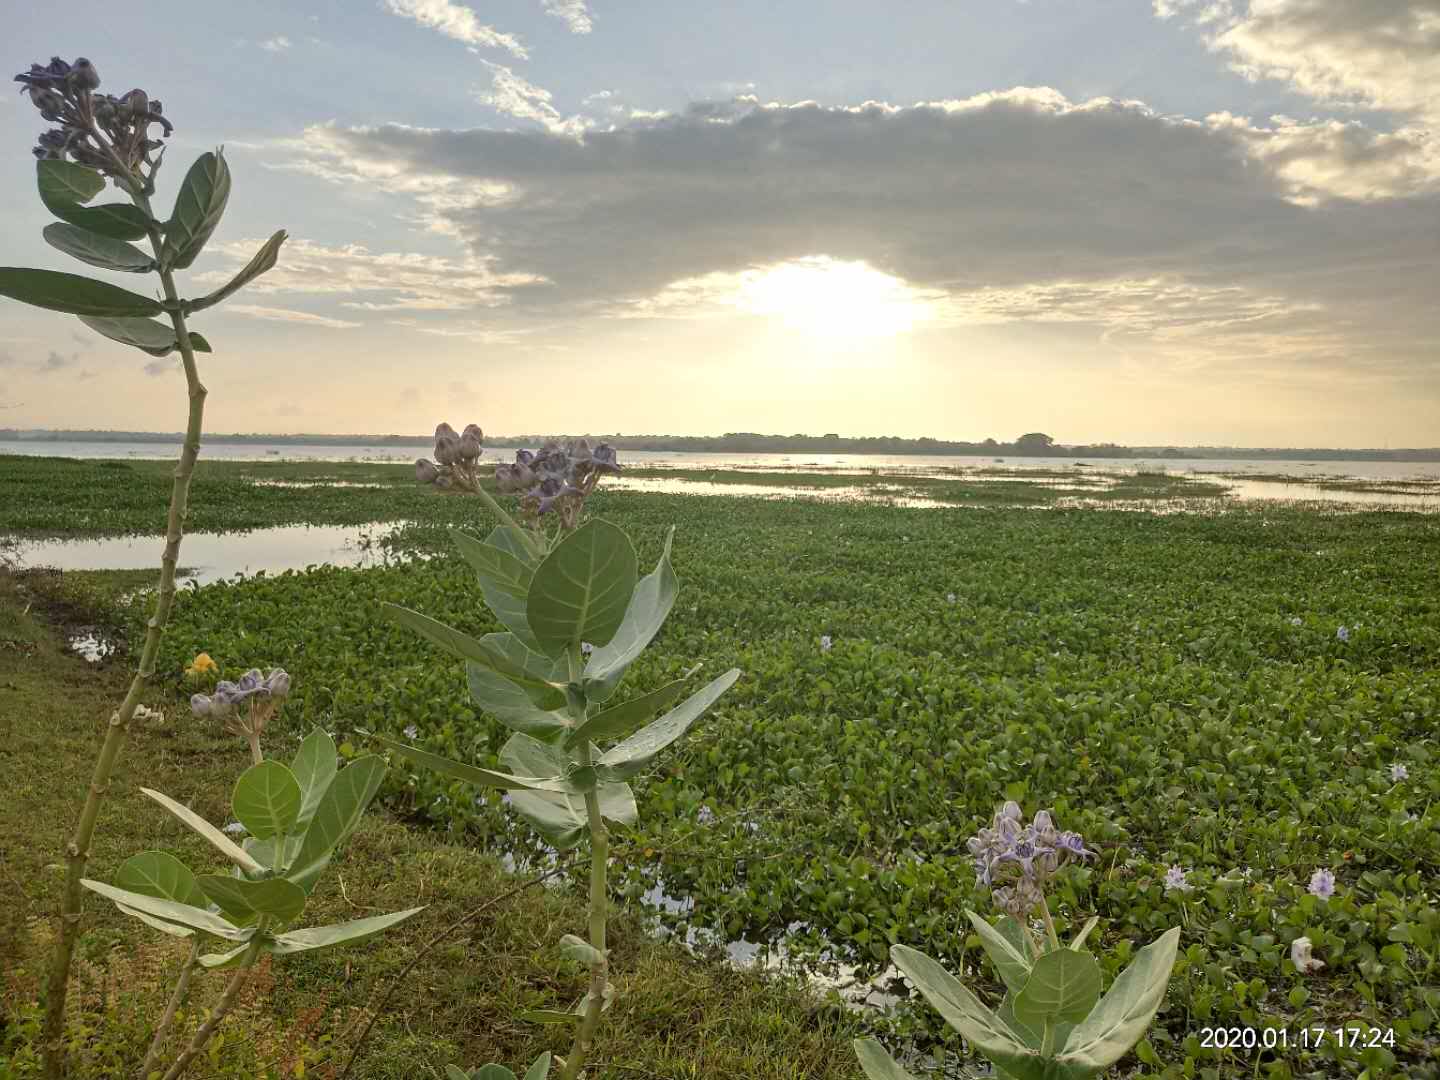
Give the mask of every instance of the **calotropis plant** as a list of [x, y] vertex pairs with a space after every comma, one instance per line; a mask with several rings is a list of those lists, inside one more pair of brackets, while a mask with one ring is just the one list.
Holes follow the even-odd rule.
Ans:
[[[112, 884], [85, 879], [83, 886], [113, 901], [123, 912], [166, 934], [199, 941], [201, 935], [222, 941], [222, 951], [206, 954], [191, 951], [201, 969], [235, 969], [220, 999], [162, 1078], [176, 1080], [201, 1052], [229, 1012], [261, 953], [284, 956], [362, 940], [420, 912], [421, 907], [332, 925], [295, 929], [312, 891], [339, 846], [352, 834], [380, 787], [388, 767], [380, 756], [366, 755], [339, 769], [336, 747], [329, 735], [317, 729], [304, 740], [289, 766], [272, 759], [258, 761], [239, 777], [232, 794], [232, 812], [247, 835], [241, 844], [179, 802], [148, 788], [140, 789], [219, 851], [233, 865], [231, 873], [195, 874], [177, 858], [163, 851], [146, 851], [124, 861]], [[153, 1075], [152, 1064], [184, 987], [179, 985], [151, 1052], [139, 1074], [140, 1080]], [[188, 964], [180, 978], [187, 984], [191, 968]]]
[[[454, 761], [390, 739], [379, 740], [411, 761], [457, 779], [510, 792], [510, 804], [558, 849], [590, 842], [589, 941], [567, 934], [560, 942], [562, 953], [590, 968], [589, 988], [572, 1011], [532, 1014], [532, 1018], [576, 1025], [571, 1050], [559, 1063], [561, 1080], [573, 1080], [583, 1069], [601, 1014], [613, 999], [606, 939], [608, 835], [605, 820], [632, 825], [639, 811], [627, 780], [646, 770], [661, 751], [677, 741], [740, 676], [733, 668], [680, 701], [696, 668], [667, 685], [616, 704], [612, 700], [625, 673], [659, 632], [675, 601], [678, 586], [670, 560], [673, 528], [654, 571], [639, 578], [635, 548], [623, 530], [601, 519], [578, 524], [585, 500], [601, 474], [620, 470], [609, 447], [590, 448], [582, 442], [551, 445], [496, 470], [501, 491], [524, 490], [522, 514], [537, 527], [520, 526], [480, 485], [478, 440], [452, 454], [450, 440], [460, 445], [466, 439], [444, 425], [438, 430], [437, 463], [417, 463], [418, 480], [478, 492], [501, 520], [484, 541], [456, 529], [452, 534], [460, 552], [475, 570], [483, 599], [505, 631], [473, 638], [410, 609], [389, 605], [387, 614], [465, 662], [473, 700], [513, 731], [499, 754], [503, 772]], [[532, 1080], [547, 1075], [550, 1061], [542, 1056], [526, 1076]], [[538, 525], [553, 510], [560, 526], [550, 537]], [[484, 1066], [475, 1076], [505, 1080], [500, 1066]], [[535, 491], [554, 478], [553, 494]]]
[[[175, 595], [175, 574], [191, 479], [200, 447], [206, 391], [199, 378], [195, 353], [212, 351], [208, 341], [188, 327], [188, 316], [219, 303], [274, 266], [287, 234], [277, 231], [238, 274], [222, 287], [192, 300], [181, 298], [174, 272], [191, 268], [221, 220], [231, 189], [231, 175], [221, 151], [201, 155], [185, 174], [169, 216], [159, 216], [150, 203], [172, 125], [158, 102], [136, 88], [119, 97], [99, 93], [100, 79], [95, 65], [83, 57], [69, 63], [57, 57], [14, 77], [51, 128], [40, 135], [36, 148], [38, 193], [45, 208], [56, 220], [42, 230], [50, 246], [90, 266], [123, 273], [157, 275], [159, 298], [85, 276], [30, 268], [0, 267], [0, 295], [75, 316], [96, 333], [159, 358], [178, 351], [187, 386], [189, 407], [184, 444], [173, 477], [159, 587], [130, 689], [110, 720], [79, 821], [66, 852], [67, 871], [60, 921], [48, 985], [44, 1038], [46, 1077], [60, 1076], [63, 1021], [70, 963], [81, 920], [81, 884], [102, 797], [145, 685], [154, 675], [157, 652]], [[109, 181], [129, 200], [90, 205]], [[148, 240], [148, 253], [131, 241]]]
[[[904, 945], [892, 946], [892, 961], [951, 1026], [995, 1065], [996, 1075], [1011, 1080], [1087, 1080], [1113, 1065], [1142, 1038], [1163, 999], [1175, 959], [1180, 930], [1174, 927], [1142, 950], [1102, 996], [1101, 967], [1083, 945], [1098, 920], [1093, 917], [1067, 945], [1059, 941], [1045, 896], [1045, 884], [1068, 860], [1090, 856], [1078, 834], [1056, 830], [1049, 813], [1041, 810], [1027, 826], [1018, 803], [1008, 802], [995, 815], [992, 824], [967, 842], [976, 866], [978, 884], [991, 890], [1004, 915], [996, 926], [972, 911], [966, 913], [1007, 991], [998, 1010], [990, 1009], [932, 958]], [[876, 1040], [855, 1040], [857, 1056], [869, 1080], [915, 1080]], [[1038, 913], [1044, 930], [1032, 931], [1032, 917]]]

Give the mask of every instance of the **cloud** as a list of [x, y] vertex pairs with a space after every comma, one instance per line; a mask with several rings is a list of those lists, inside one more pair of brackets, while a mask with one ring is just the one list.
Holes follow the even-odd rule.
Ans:
[[1229, 0], [1154, 0], [1155, 13], [1163, 18], [1188, 15], [1205, 30], [1210, 47], [1229, 56], [1233, 67], [1248, 77], [1281, 79], [1317, 100], [1425, 115], [1433, 122], [1440, 113], [1440, 5], [1434, 0], [1252, 0], [1247, 4]]
[[476, 99], [506, 115], [537, 121], [553, 135], [578, 136], [593, 125], [592, 121], [580, 116], [565, 117], [553, 106], [551, 92], [530, 83], [505, 66], [485, 61], [492, 73], [491, 90], [476, 92]]
[[336, 319], [312, 313], [254, 305], [232, 305], [225, 307], [226, 312], [244, 315], [264, 320], [300, 323], [331, 329], [347, 329], [359, 327], [363, 323]]
[[593, 28], [593, 19], [585, 0], [542, 0], [543, 7], [547, 14], [560, 19], [566, 23], [572, 33], [579, 34], [589, 34]]
[[277, 53], [285, 51], [292, 47], [292, 43], [289, 38], [283, 35], [278, 35], [259, 43], [259, 47], [264, 50], [273, 53]]
[[966, 99], [901, 106], [872, 102], [843, 107], [737, 101], [696, 103], [681, 114], [571, 136], [550, 131], [438, 130], [391, 125], [349, 129], [331, 125], [306, 132], [299, 167], [333, 181], [384, 174], [391, 190], [423, 205], [432, 225], [462, 239], [487, 278], [524, 275], [544, 288], [494, 288], [535, 319], [554, 319], [554, 311], [626, 314], [675, 302], [677, 285], [817, 257], [864, 264], [941, 304], [945, 319], [1035, 321], [1051, 316], [1096, 322], [1098, 334], [1120, 332], [1103, 312], [1115, 303], [1141, 335], [1183, 337], [1188, 326], [1227, 327], [1225, 345], [1237, 357], [1253, 346], [1235, 327], [1272, 341], [1305, 343], [1333, 361], [1341, 342], [1353, 358], [1440, 338], [1440, 321], [1430, 301], [1440, 284], [1435, 259], [1440, 200], [1418, 161], [1427, 150], [1407, 135], [1277, 118], [1265, 126], [1223, 114], [1204, 120], [1160, 115], [1140, 102], [1102, 99], [1073, 103], [1053, 89], [1019, 87]]
[[146, 376], [157, 377], [170, 374], [176, 367], [179, 360], [155, 359], [145, 364], [143, 370]]
[[502, 48], [521, 59], [528, 59], [528, 52], [516, 36], [503, 33], [481, 23], [473, 10], [452, 0], [385, 0], [385, 6], [391, 13], [411, 19], [424, 26], [473, 47]]
[[[510, 302], [513, 291], [543, 284], [543, 279], [533, 274], [497, 272], [493, 259], [480, 257], [450, 258], [413, 253], [373, 252], [360, 245], [327, 246], [300, 239], [287, 242], [280, 264], [246, 288], [253, 295], [319, 295], [346, 296], [341, 305], [356, 311], [447, 311], [501, 306]], [[223, 284], [246, 262], [263, 241], [255, 238], [211, 246], [207, 251], [227, 259], [233, 265], [197, 275], [200, 284]], [[224, 310], [238, 310], [232, 304]]]

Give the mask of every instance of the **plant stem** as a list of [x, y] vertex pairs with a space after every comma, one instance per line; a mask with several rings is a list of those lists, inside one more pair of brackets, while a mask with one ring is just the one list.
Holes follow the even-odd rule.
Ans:
[[1053, 949], [1060, 949], [1060, 944], [1059, 939], [1050, 913], [1048, 907], [1048, 903], [1042, 894], [1041, 901], [1041, 911], [1051, 945]]
[[197, 1030], [187, 1048], [164, 1075], [163, 1080], [176, 1080], [204, 1048], [234, 1004], [237, 997], [250, 975], [264, 939], [268, 919], [261, 917], [239, 966], [230, 980], [210, 1016]]
[[[174, 473], [158, 593], [146, 631], [140, 659], [124, 700], [111, 716], [77, 827], [66, 849], [67, 867], [59, 929], [47, 986], [46, 1013], [43, 1032], [44, 1074], [47, 1080], [59, 1080], [63, 1072], [64, 1017], [70, 967], [82, 917], [82, 884], [99, 810], [130, 724], [144, 690], [153, 677], [160, 642], [175, 596], [175, 575], [194, 466], [199, 453], [206, 389], [200, 382], [196, 362], [172, 273], [162, 265], [160, 277], [165, 297], [172, 305], [170, 311], [188, 387], [189, 413], [184, 444]], [[157, 262], [161, 261], [163, 242], [158, 227], [151, 227], [151, 241]], [[131, 194], [137, 206], [153, 219], [148, 201], [143, 194]]]
[[196, 967], [201, 943], [197, 934], [192, 936], [192, 942], [187, 959], [175, 986], [174, 990], [160, 1021], [139, 1074], [138, 1080], [147, 1080], [158, 1067], [160, 1055], [177, 1013], [187, 993], [193, 973]]
[[520, 526], [487, 490], [483, 488], [478, 476], [473, 476], [473, 485], [471, 490], [480, 497], [490, 511], [496, 515], [504, 525], [518, 531], [524, 543], [538, 557], [543, 558], [547, 553], [545, 546], [537, 541], [530, 530]]
[[[607, 936], [607, 891], [608, 835], [602, 817], [597, 789], [593, 788], [584, 794], [591, 841], [589, 916], [590, 943], [601, 955], [601, 959], [592, 966], [586, 1008], [575, 1034], [560, 1080], [576, 1080], [584, 1066], [605, 1004], [604, 992], [607, 986], [608, 963], [605, 957]], [[581, 654], [577, 643], [568, 653], [571, 682], [580, 680]], [[589, 765], [592, 758], [589, 740], [582, 740], [579, 749], [580, 765]], [[586, 706], [577, 705], [577, 722], [584, 723]]]

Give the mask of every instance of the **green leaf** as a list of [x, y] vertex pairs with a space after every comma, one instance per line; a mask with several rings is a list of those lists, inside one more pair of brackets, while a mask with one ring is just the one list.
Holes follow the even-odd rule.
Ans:
[[241, 966], [249, 953], [249, 943], [247, 942], [227, 952], [218, 954], [204, 954], [199, 957], [199, 962], [206, 970], [222, 970]]
[[146, 316], [159, 314], [164, 310], [159, 302], [107, 283], [67, 273], [24, 268], [0, 267], [0, 294], [39, 307], [73, 314], [105, 317]]
[[222, 875], [201, 875], [197, 880], [205, 895], [227, 915], [241, 925], [253, 924], [260, 916], [270, 916], [282, 925], [296, 919], [306, 906], [306, 892], [298, 885], [283, 878], [269, 878], [261, 880], [251, 880]]
[[265, 869], [258, 862], [215, 827], [187, 807], [152, 789], [141, 787], [140, 792], [157, 802], [243, 870], [252, 873], [261, 873]]
[[[578, 844], [589, 830], [588, 813], [583, 795], [545, 791], [510, 790], [510, 806], [518, 812], [557, 849], [566, 850]], [[633, 825], [638, 819], [638, 810], [633, 792], [626, 783], [602, 783], [595, 787], [602, 817], [624, 825]]]
[[184, 939], [193, 938], [196, 932], [191, 928], [167, 921], [130, 907], [116, 901], [116, 908], [123, 913], [140, 921], [153, 928], [169, 935]]
[[588, 968], [595, 968], [604, 962], [604, 955], [591, 944], [578, 936], [573, 934], [564, 934], [560, 940], [560, 949], [563, 956]]
[[740, 669], [733, 668], [694, 694], [678, 707], [613, 747], [601, 756], [598, 763], [608, 778], [623, 779], [644, 770], [658, 753], [682, 737], [691, 725], [739, 678]]
[[891, 948], [891, 958], [947, 1023], [993, 1061], [1020, 1080], [1044, 1080], [1043, 1059], [1015, 1036], [998, 1017], [940, 965], [922, 953], [903, 945], [896, 945]]
[[517, 1019], [527, 1022], [539, 1024], [578, 1024], [581, 1018], [572, 1011], [565, 1011], [545, 1009], [535, 1009], [533, 1010], [522, 1010], [516, 1014]]
[[124, 889], [88, 879], [82, 879], [81, 884], [92, 891], [113, 901], [123, 908], [134, 909], [170, 923], [174, 923], [234, 941], [246, 940], [250, 934], [219, 915], [199, 907]]
[[425, 909], [421, 906], [392, 913], [324, 926], [295, 930], [274, 935], [272, 942], [267, 942], [267, 951], [277, 955], [284, 955], [326, 948], [337, 945], [352, 943], [375, 935], [403, 921]]
[[262, 840], [280, 834], [288, 833], [295, 827], [302, 801], [301, 787], [289, 768], [275, 760], [266, 760], [254, 765], [241, 775], [234, 788], [232, 806], [235, 816], [253, 836]]
[[535, 572], [531, 566], [508, 549], [489, 542], [483, 542], [460, 529], [452, 528], [450, 534], [463, 558], [469, 563], [479, 576], [491, 578], [499, 582], [514, 586], [522, 595], [527, 590]]
[[536, 569], [528, 591], [525, 613], [531, 630], [544, 653], [557, 658], [587, 641], [598, 647], [610, 641], [621, 624], [637, 582], [636, 553], [627, 535], [615, 525], [594, 519], [565, 537]]
[[1092, 916], [1083, 927], [1071, 942], [1068, 947], [1073, 950], [1080, 950], [1088, 936], [1098, 923], [1098, 916]]
[[162, 851], [146, 851], [130, 857], [122, 863], [115, 876], [115, 886], [129, 891], [202, 908], [207, 901], [198, 887], [194, 873], [174, 856]]
[[597, 713], [569, 732], [565, 738], [565, 746], [577, 745], [583, 740], [594, 742], [623, 738], [649, 721], [661, 710], [667, 708], [679, 698], [691, 674], [698, 669], [698, 665], [680, 678], [656, 690]]
[[338, 753], [334, 741], [324, 730], [317, 727], [303, 741], [291, 765], [291, 770], [301, 790], [301, 803], [294, 827], [303, 830], [312, 819], [322, 797], [336, 776], [338, 769]]
[[142, 273], [152, 271], [156, 266], [155, 260], [131, 244], [67, 223], [52, 223], [42, 230], [43, 238], [55, 248], [83, 262], [100, 268], [126, 272]]
[[[106, 318], [82, 315], [80, 320], [93, 330], [112, 340], [138, 348], [154, 356], [165, 356], [179, 347], [173, 327], [151, 319], [130, 317]], [[198, 333], [190, 332], [192, 350], [207, 353], [212, 351], [207, 341]]]
[[229, 197], [231, 182], [228, 166], [221, 151], [204, 153], [193, 163], [180, 188], [171, 217], [164, 227], [165, 235], [163, 258], [166, 265], [173, 269], [186, 269], [192, 264], [219, 223]]
[[395, 604], [383, 603], [381, 611], [395, 621], [418, 633], [447, 652], [505, 676], [523, 685], [535, 703], [543, 708], [553, 708], [564, 702], [563, 682], [556, 667], [557, 662], [530, 651], [511, 633], [488, 634], [478, 640], [420, 613]]
[[197, 300], [188, 301], [185, 306], [187, 313], [203, 310], [223, 301], [247, 284], [277, 265], [279, 249], [288, 237], [285, 230], [279, 230], [268, 240], [244, 268], [223, 287]]
[[58, 218], [92, 232], [123, 241], [142, 239], [148, 235], [152, 220], [135, 206], [123, 203], [107, 204], [96, 207], [82, 206], [104, 189], [105, 180], [97, 171], [69, 162], [54, 160], [37, 161], [37, 185], [41, 199], [47, 209]]
[[538, 697], [543, 701], [553, 701], [557, 692], [548, 687], [540, 689], [518, 683], [474, 662], [466, 662], [467, 680], [472, 698], [483, 708], [513, 730], [544, 739], [552, 738], [557, 734], [570, 728], [571, 719], [567, 711], [540, 708], [533, 698]]
[[471, 1080], [470, 1074], [464, 1071], [452, 1064], [446, 1064], [446, 1080]]
[[673, 605], [678, 588], [670, 560], [674, 531], [673, 526], [667, 535], [662, 555], [654, 571], [639, 581], [632, 593], [621, 624], [607, 644], [594, 650], [585, 668], [584, 689], [587, 699], [592, 702], [601, 702], [607, 699], [618, 684], [624, 673], [659, 631]]
[[573, 787], [562, 776], [540, 779], [509, 774], [460, 763], [379, 735], [370, 735], [374, 739], [412, 762], [454, 778], [479, 786], [511, 790], [539, 790], [561, 792], [574, 791]]
[[862, 1069], [869, 1080], [915, 1080], [914, 1076], [903, 1068], [894, 1060], [877, 1040], [870, 1038], [854, 1039], [852, 1044]]
[[552, 1056], [548, 1050], [540, 1054], [532, 1063], [522, 1080], [544, 1080], [548, 1075], [551, 1066]]
[[264, 839], [246, 837], [243, 842], [243, 849], [267, 869], [259, 875], [246, 875], [252, 878], [264, 880], [274, 872], [283, 873], [298, 852], [303, 836], [296, 834], [282, 837], [278, 835]]
[[534, 552], [526, 541], [525, 534], [518, 528], [505, 525], [497, 525], [487, 536], [485, 544], [504, 550], [524, 563], [532, 569], [540, 564], [541, 558]]
[[1028, 980], [1015, 996], [1013, 1004], [1015, 1016], [1023, 1024], [1033, 1030], [1043, 1030], [1047, 1021], [1054, 1025], [1062, 1022], [1077, 1023], [1084, 1019], [1099, 998], [1102, 986], [1102, 977], [1098, 964], [1089, 953], [1065, 949], [1057, 949], [1044, 954], [1035, 961]]
[[496, 1064], [488, 1064], [472, 1071], [469, 1080], [515, 1080], [513, 1072], [506, 1067]]
[[366, 809], [377, 793], [387, 770], [384, 760], [377, 755], [367, 755], [356, 760], [340, 771], [320, 799], [303, 839], [300, 850], [285, 876], [308, 891], [328, 863], [333, 852], [357, 827]]
[[1018, 994], [1031, 976], [1031, 964], [1029, 958], [1015, 947], [1003, 934], [974, 912], [967, 909], [966, 914], [981, 940], [983, 946], [1008, 990]]
[[1082, 1069], [1099, 1071], [1111, 1066], [1135, 1045], [1144, 1034], [1163, 999], [1174, 962], [1181, 930], [1176, 926], [1139, 952], [1130, 966], [1120, 974], [1089, 1015], [1070, 1033], [1057, 1060], [1061, 1063]]

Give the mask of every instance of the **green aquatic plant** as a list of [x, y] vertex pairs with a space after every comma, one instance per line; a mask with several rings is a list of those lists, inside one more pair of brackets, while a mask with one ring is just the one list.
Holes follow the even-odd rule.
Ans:
[[[145, 851], [124, 861], [111, 884], [82, 878], [82, 886], [114, 902], [119, 910], [168, 935], [191, 939], [191, 949], [137, 1079], [176, 1080], [203, 1051], [235, 1004], [261, 954], [287, 956], [355, 942], [380, 933], [424, 909], [417, 908], [320, 927], [295, 928], [317, 883], [339, 847], [351, 835], [380, 788], [388, 767], [378, 755], [359, 757], [341, 770], [336, 746], [328, 734], [318, 728], [305, 738], [290, 765], [254, 754], [254, 764], [239, 777], [232, 794], [232, 811], [240, 828], [220, 829], [172, 798], [147, 788], [140, 789], [234, 864], [230, 874], [197, 874], [166, 851]], [[164, 1043], [195, 970], [234, 970], [219, 1000], [170, 1067], [161, 1074], [158, 1067]], [[271, 702], [288, 690], [288, 675], [278, 670], [244, 697]], [[224, 690], [195, 709], [204, 716], [232, 712], [241, 699]], [[224, 951], [201, 954], [201, 941], [218, 938]], [[227, 833], [247, 833], [238, 845]]]
[[[967, 841], [980, 886], [992, 889], [993, 900], [1006, 913], [997, 928], [971, 910], [966, 913], [1008, 992], [998, 1010], [991, 1010], [937, 962], [918, 950], [899, 944], [890, 949], [893, 962], [951, 1027], [994, 1063], [997, 1075], [1012, 1080], [1088, 1080], [1116, 1063], [1142, 1038], [1166, 993], [1181, 930], [1174, 927], [1140, 952], [1102, 997], [1102, 970], [1083, 944], [1099, 920], [1093, 916], [1068, 944], [1061, 945], [1044, 892], [1048, 883], [1066, 862], [1092, 856], [1077, 833], [1056, 831], [1050, 813], [1041, 811], [1025, 826], [1020, 805], [1010, 800], [995, 814], [992, 825]], [[869, 1080], [914, 1080], [875, 1039], [855, 1041], [856, 1054]], [[1039, 913], [1044, 929], [1032, 930], [1032, 915]]]
[[[38, 194], [46, 210], [58, 220], [43, 228], [44, 239], [55, 249], [91, 266], [124, 273], [158, 275], [162, 300], [81, 275], [29, 268], [0, 267], [0, 294], [35, 306], [75, 315], [95, 333], [161, 358], [178, 351], [188, 390], [189, 412], [183, 448], [174, 471], [160, 581], [136, 671], [124, 700], [111, 718], [81, 815], [66, 851], [66, 879], [53, 962], [48, 983], [45, 1028], [45, 1074], [52, 1079], [62, 1074], [62, 1031], [70, 966], [81, 918], [81, 885], [102, 798], [144, 689], [153, 676], [159, 644], [174, 599], [175, 574], [194, 465], [199, 453], [206, 391], [200, 380], [195, 354], [212, 352], [209, 341], [188, 327], [189, 315], [217, 304], [274, 266], [286, 232], [276, 232], [244, 269], [222, 288], [195, 299], [181, 299], [174, 272], [190, 268], [219, 224], [231, 191], [231, 176], [222, 151], [203, 153], [185, 174], [169, 217], [158, 217], [151, 203], [172, 125], [160, 102], [137, 88], [120, 97], [98, 93], [101, 81], [95, 65], [83, 57], [70, 63], [56, 57], [14, 77], [50, 127], [35, 146]], [[89, 205], [109, 181], [130, 201]], [[149, 254], [130, 242], [148, 239]]]
[[[517, 453], [515, 464], [498, 466], [495, 479], [502, 492], [521, 492], [521, 526], [481, 487], [479, 428], [472, 423], [461, 437], [443, 423], [437, 430], [436, 462], [416, 462], [418, 481], [481, 495], [501, 521], [484, 540], [455, 529], [452, 539], [475, 573], [485, 603], [506, 630], [475, 639], [407, 607], [386, 604], [388, 615], [466, 663], [470, 694], [476, 703], [513, 731], [499, 754], [503, 772], [455, 761], [379, 735], [376, 739], [410, 761], [463, 782], [508, 791], [510, 805], [558, 850], [590, 842], [589, 937], [565, 934], [558, 944], [563, 955], [589, 969], [588, 989], [571, 1010], [539, 1010], [526, 1014], [532, 1021], [573, 1025], [572, 1049], [559, 1061], [561, 1080], [574, 1080], [582, 1071], [602, 1014], [613, 1002], [607, 942], [609, 840], [606, 821], [632, 826], [639, 814], [628, 779], [645, 772], [661, 752], [679, 740], [740, 676], [734, 667], [680, 701], [696, 668], [655, 691], [611, 702], [626, 672], [660, 631], [675, 601], [678, 585], [671, 564], [672, 526], [656, 569], [639, 578], [635, 548], [624, 531], [602, 519], [581, 522], [586, 499], [602, 475], [621, 471], [612, 449], [580, 440]], [[501, 1065], [486, 1065], [469, 1075], [487, 1080], [505, 1080], [513, 1075]], [[526, 1075], [536, 1080], [549, 1074], [549, 1057], [541, 1056]], [[558, 527], [548, 534], [543, 523], [553, 513]]]

